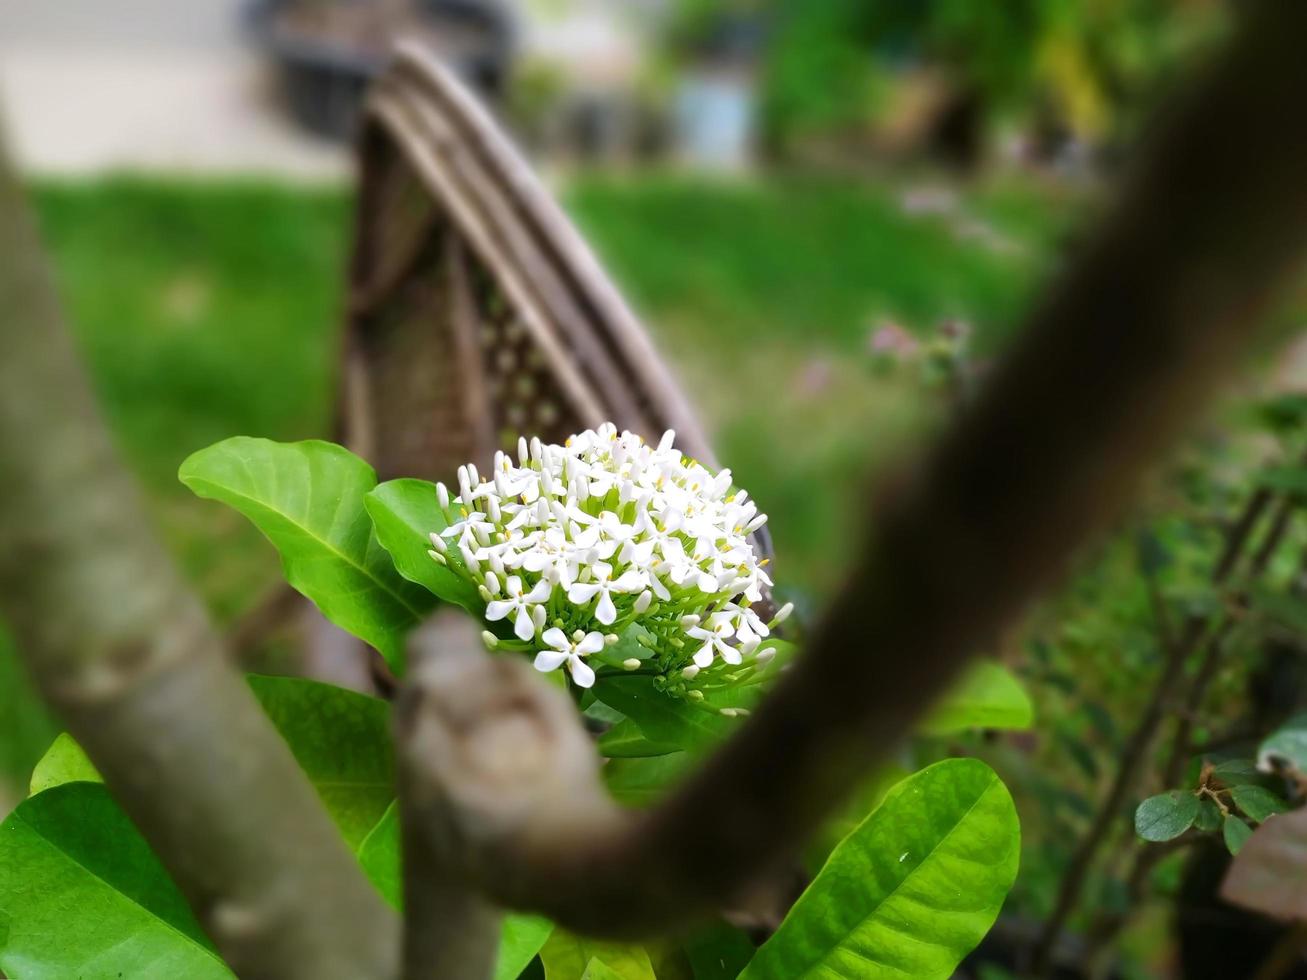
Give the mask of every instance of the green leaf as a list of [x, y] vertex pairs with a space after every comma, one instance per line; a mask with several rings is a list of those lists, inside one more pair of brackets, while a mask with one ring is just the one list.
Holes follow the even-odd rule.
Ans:
[[1240, 785], [1262, 784], [1267, 781], [1268, 775], [1258, 770], [1256, 764], [1246, 759], [1227, 759], [1217, 763], [1212, 767], [1210, 776], [1224, 786], [1229, 787]]
[[952, 690], [933, 709], [920, 728], [926, 734], [943, 735], [976, 728], [1018, 730], [1029, 729], [1033, 721], [1033, 706], [1021, 683], [1004, 667], [996, 663], [982, 662], [974, 666]]
[[252, 675], [247, 678], [252, 691], [309, 778], [351, 848], [356, 848], [379, 820], [394, 797], [394, 764], [389, 703], [336, 686], [301, 678]]
[[899, 765], [886, 765], [862, 781], [849, 799], [834, 816], [828, 819], [804, 849], [803, 856], [804, 864], [814, 875], [819, 872], [839, 843], [853, 832], [882, 801], [891, 788], [912, 774]]
[[695, 980], [735, 980], [755, 953], [755, 947], [742, 930], [724, 923], [717, 923], [687, 938], [684, 948], [691, 965]]
[[1290, 719], [1262, 742], [1258, 752], [1258, 764], [1266, 764], [1277, 762], [1300, 773], [1307, 773], [1307, 714], [1298, 714]]
[[675, 752], [670, 754], [641, 758], [616, 758], [605, 764], [602, 772], [604, 781], [613, 798], [624, 805], [642, 807], [650, 805], [659, 799], [693, 767], [696, 757], [686, 752]]
[[1145, 799], [1137, 809], [1135, 815], [1135, 828], [1139, 837], [1147, 841], [1160, 842], [1171, 840], [1188, 830], [1199, 817], [1199, 799], [1191, 792], [1183, 790], [1174, 790]]
[[[365, 506], [373, 522], [378, 540], [391, 557], [397, 570], [405, 579], [423, 586], [436, 596], [480, 615], [485, 605], [474, 586], [468, 581], [434, 560], [429, 553], [431, 549], [430, 533], [443, 531], [448, 525], [439, 506], [435, 485], [426, 481], [414, 479], [397, 479], [380, 484], [366, 495]], [[457, 555], [451, 555], [450, 560], [458, 562]]]
[[546, 980], [581, 980], [593, 961], [598, 960], [615, 976], [623, 980], [656, 980], [648, 953], [642, 947], [601, 941], [579, 936], [556, 928], [539, 953], [544, 966]]
[[[400, 847], [400, 831], [396, 804], [392, 803], [359, 846], [357, 855], [366, 875], [388, 903], [398, 911], [403, 904]], [[553, 930], [553, 924], [546, 919], [531, 915], [511, 914], [503, 918], [494, 980], [515, 980], [539, 952]]]
[[1237, 855], [1247, 841], [1253, 834], [1252, 828], [1245, 822], [1236, 816], [1226, 816], [1223, 831], [1224, 841], [1231, 855]]
[[30, 784], [30, 793], [33, 795], [62, 784], [79, 781], [102, 782], [100, 775], [82, 749], [68, 733], [60, 733], [34, 768]]
[[0, 970], [23, 980], [59, 980], [128, 977], [139, 980], [232, 978], [154, 854], [102, 785], [76, 781], [49, 789], [21, 803], [0, 827]]
[[402, 577], [377, 539], [364, 505], [364, 495], [376, 485], [375, 473], [367, 463], [337, 445], [319, 441], [282, 444], [262, 439], [234, 437], [191, 455], [181, 466], [178, 477], [197, 495], [226, 503], [246, 516], [279, 550], [287, 582], [314, 602], [328, 620], [377, 648], [397, 672], [403, 666], [403, 635], [433, 608], [436, 600], [428, 591]]
[[1307, 422], [1307, 395], [1300, 393], [1287, 393], [1264, 400], [1253, 407], [1256, 420], [1270, 430], [1282, 435], [1290, 433]]
[[676, 751], [674, 747], [650, 741], [635, 723], [629, 719], [623, 719], [599, 737], [597, 743], [600, 754], [608, 758], [642, 758], [666, 755]]
[[1232, 788], [1231, 793], [1234, 802], [1245, 815], [1254, 822], [1260, 823], [1274, 815], [1286, 812], [1289, 808], [1288, 803], [1273, 792], [1257, 785], [1243, 785]]
[[1268, 467], [1258, 475], [1258, 481], [1261, 485], [1299, 500], [1307, 500], [1307, 467], [1294, 464], [1287, 464]]
[[[250, 675], [247, 680], [254, 695], [287, 744], [352, 849], [357, 846], [383, 815], [394, 796], [394, 766], [390, 735], [390, 706], [384, 701], [324, 683], [299, 678]], [[100, 780], [98, 773], [70, 735], [61, 734], [33, 773], [32, 790], [33, 794], [75, 780]]]
[[596, 958], [591, 960], [582, 976], [582, 980], [623, 980], [622, 975], [615, 970], [607, 966], [602, 960]]
[[945, 980], [991, 927], [1016, 876], [1020, 846], [1019, 821], [1009, 792], [991, 769], [977, 759], [949, 759], [929, 767], [892, 788], [881, 805], [832, 854], [828, 862], [741, 976], [741, 980], [778, 980], [912, 977], [916, 980]]
[[356, 853], [366, 875], [389, 905], [397, 909], [402, 906], [402, 889], [399, 822], [396, 803], [392, 803], [360, 844]]
[[1204, 798], [1200, 801], [1199, 812], [1194, 823], [1195, 829], [1205, 832], [1212, 832], [1221, 828], [1223, 818], [1220, 809], [1212, 799]]
[[593, 690], [597, 699], [621, 712], [634, 722], [650, 741], [679, 749], [702, 750], [722, 741], [736, 724], [738, 720], [721, 715], [719, 711], [699, 706], [664, 693], [655, 687], [653, 677], [646, 675], [614, 675], [600, 678]]
[[1276, 591], [1265, 587], [1254, 587], [1251, 591], [1253, 607], [1257, 612], [1295, 635], [1307, 634], [1307, 602], [1300, 596]]

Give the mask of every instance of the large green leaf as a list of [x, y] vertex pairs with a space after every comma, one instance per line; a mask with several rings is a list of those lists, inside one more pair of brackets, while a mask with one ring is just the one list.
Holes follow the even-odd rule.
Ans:
[[735, 980], [755, 953], [755, 946], [741, 929], [722, 923], [716, 923], [689, 937], [684, 944], [685, 952], [691, 964], [695, 980]]
[[[387, 902], [399, 910], [403, 904], [400, 847], [400, 830], [396, 807], [392, 803], [358, 849], [358, 858], [366, 874]], [[515, 980], [540, 951], [553, 930], [553, 924], [546, 919], [531, 915], [511, 914], [503, 918], [494, 980]]]
[[651, 742], [678, 749], [701, 750], [721, 741], [737, 724], [736, 719], [721, 715], [717, 709], [696, 705], [658, 690], [651, 675], [630, 674], [601, 677], [593, 690], [599, 700], [627, 716]]
[[650, 805], [663, 796], [667, 790], [687, 774], [697, 758], [686, 752], [675, 752], [658, 756], [611, 759], [603, 768], [603, 779], [611, 795], [619, 802], [629, 806], [642, 807]]
[[[390, 706], [384, 701], [328, 684], [300, 678], [251, 675], [247, 683], [313, 785], [350, 846], [356, 848], [380, 820], [394, 796], [394, 763], [390, 735]], [[70, 781], [101, 779], [88, 758], [68, 734], [60, 735], [37, 766], [32, 779], [33, 794]]]
[[403, 635], [434, 607], [436, 600], [428, 591], [402, 577], [376, 538], [363, 498], [376, 484], [376, 475], [367, 463], [337, 445], [319, 441], [283, 444], [256, 438], [233, 437], [194, 454], [181, 465], [178, 478], [199, 496], [225, 502], [246, 516], [273, 544], [281, 555], [288, 583], [313, 601], [329, 620], [377, 648], [397, 671], [403, 665]]
[[614, 976], [623, 980], [656, 980], [649, 954], [641, 947], [597, 940], [580, 936], [556, 928], [540, 952], [547, 980], [582, 980], [593, 961], [599, 961], [608, 972], [601, 975], [608, 977]]
[[642, 758], [666, 755], [677, 750], [675, 748], [650, 741], [636, 724], [628, 718], [624, 718], [600, 736], [597, 743], [600, 754], [608, 758]]
[[399, 909], [402, 905], [402, 887], [400, 849], [400, 832], [396, 804], [392, 803], [358, 847], [357, 856], [367, 876], [390, 906]]
[[740, 977], [756, 980], [911, 978], [915, 980], [945, 980], [991, 927], [1016, 876], [1021, 838], [1016, 810], [1005, 786], [983, 762], [971, 759], [951, 759], [935, 764], [905, 780], [889, 792], [883, 802], [832, 854], [829, 861]]
[[1005, 668], [997, 663], [983, 662], [974, 666], [950, 692], [933, 709], [920, 728], [926, 734], [942, 735], [975, 728], [1025, 730], [1033, 723], [1033, 709], [1030, 699], [1019, 681]]
[[204, 980], [231, 977], [183, 899], [143, 839], [101, 785], [77, 781], [45, 791], [23, 802], [0, 826], [0, 970], [20, 980], [104, 980], [129, 977], [135, 980]]
[[[391, 557], [398, 572], [409, 581], [420, 584], [440, 598], [480, 614], [485, 605], [475, 587], [468, 581], [434, 560], [429, 553], [431, 549], [430, 534], [444, 530], [448, 525], [440, 509], [434, 484], [419, 479], [397, 479], [380, 484], [366, 495], [365, 506], [373, 522], [378, 540]], [[458, 561], [457, 555], [449, 560]]]
[[394, 763], [388, 702], [329, 684], [300, 678], [250, 675], [247, 683], [284, 739], [351, 847], [356, 849], [384, 813], [394, 796]]

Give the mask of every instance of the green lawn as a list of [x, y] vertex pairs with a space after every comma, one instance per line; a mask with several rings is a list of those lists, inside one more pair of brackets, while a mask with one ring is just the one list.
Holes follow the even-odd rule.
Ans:
[[[576, 181], [566, 198], [579, 222], [638, 307], [715, 434], [722, 458], [772, 514], [780, 582], [817, 592], [836, 576], [850, 536], [842, 504], [861, 496], [860, 473], [928, 419], [916, 381], [872, 372], [866, 350], [871, 325], [888, 318], [927, 338], [946, 317], [969, 320], [982, 351], [996, 347], [1014, 322], [1072, 209], [1051, 194], [1004, 187], [976, 189], [962, 199], [961, 216], [910, 216], [899, 205], [900, 188], [808, 181], [731, 185], [660, 178]], [[220, 619], [238, 614], [279, 578], [273, 552], [234, 512], [192, 498], [175, 480], [177, 466], [191, 451], [238, 432], [288, 440], [327, 434], [351, 203], [344, 191], [292, 189], [245, 182], [203, 183], [116, 178], [92, 183], [39, 185], [34, 197], [66, 310], [121, 448], [140, 475], [167, 540]], [[0, 705], [0, 766], [19, 784], [51, 732], [47, 724], [26, 709]], [[998, 250], [969, 232], [963, 219], [984, 219], [1005, 242]]]

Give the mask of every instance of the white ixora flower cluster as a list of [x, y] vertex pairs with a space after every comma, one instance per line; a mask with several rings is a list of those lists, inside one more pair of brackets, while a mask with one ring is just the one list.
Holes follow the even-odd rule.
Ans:
[[484, 619], [505, 628], [483, 634], [489, 646], [535, 653], [535, 668], [550, 672], [565, 664], [578, 687], [592, 687], [597, 675], [587, 659], [614, 646], [631, 627], [635, 643], [625, 643], [614, 669], [641, 670], [687, 680], [721, 665], [740, 666], [747, 657], [764, 664], [772, 651], [758, 649], [788, 608], [767, 624], [750, 608], [772, 583], [749, 538], [767, 520], [744, 491], [732, 489], [729, 469], [716, 474], [672, 448], [674, 433], [668, 431], [656, 447], [608, 423], [570, 438], [563, 446], [519, 439], [517, 465], [504, 453], [496, 453], [493, 473], [482, 477], [471, 464], [458, 469], [459, 493], [453, 497], [442, 483], [436, 489], [448, 527], [431, 535], [433, 558], [474, 584], [485, 603]]

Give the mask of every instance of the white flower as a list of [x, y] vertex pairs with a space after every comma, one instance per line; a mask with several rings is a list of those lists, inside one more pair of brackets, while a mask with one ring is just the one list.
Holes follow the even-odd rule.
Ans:
[[542, 579], [528, 592], [524, 592], [524, 587], [520, 576], [508, 576], [505, 587], [508, 597], [503, 600], [493, 599], [486, 604], [486, 620], [497, 621], [516, 613], [514, 624], [514, 632], [520, 640], [527, 641], [534, 637], [536, 628], [533, 618], [533, 608], [548, 600], [552, 592], [552, 585], [547, 581]]
[[[519, 439], [515, 460], [499, 452], [486, 477], [470, 466], [459, 467], [457, 497], [441, 484], [435, 494], [446, 524], [434, 537], [432, 557], [469, 582], [484, 601], [486, 621], [512, 620], [516, 639], [498, 638], [495, 649], [538, 652], [536, 665], [548, 670], [567, 662], [577, 685], [594, 683], [594, 671], [581, 661], [596, 641], [613, 643], [633, 625], [644, 627], [636, 636], [648, 652], [639, 659], [681, 684], [697, 675], [682, 672], [693, 663], [696, 671], [708, 671], [719, 661], [735, 667], [768, 636], [768, 627], [749, 608], [772, 585], [749, 535], [767, 519], [744, 491], [733, 488], [729, 470], [714, 473], [675, 449], [670, 431], [653, 447], [635, 435], [606, 424], [571, 437], [563, 446]], [[542, 638], [551, 649], [539, 650]]]
[[645, 584], [644, 574], [633, 569], [625, 572], [617, 580], [611, 580], [613, 569], [607, 562], [599, 561], [592, 566], [594, 581], [574, 584], [567, 590], [568, 599], [574, 604], [585, 605], [598, 594], [599, 598], [596, 609], [596, 620], [605, 625], [611, 625], [616, 621], [617, 611], [612, 598], [612, 593], [627, 593], [641, 590]]
[[574, 681], [579, 687], [586, 688], [592, 687], [595, 681], [596, 674], [582, 658], [603, 649], [605, 642], [602, 633], [595, 631], [584, 634], [576, 630], [571, 640], [560, 628], [554, 627], [544, 632], [542, 639], [554, 649], [540, 650], [534, 661], [535, 670], [549, 672], [566, 663]]

